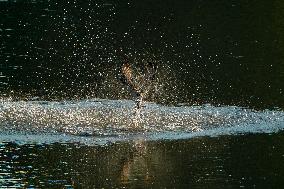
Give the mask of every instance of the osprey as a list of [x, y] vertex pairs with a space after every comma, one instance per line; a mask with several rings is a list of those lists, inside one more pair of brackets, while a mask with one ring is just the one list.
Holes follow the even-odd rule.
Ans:
[[124, 84], [127, 85], [130, 90], [132, 95], [135, 99], [136, 104], [136, 108], [139, 109], [141, 108], [142, 104], [143, 97], [147, 89], [151, 83], [155, 78], [156, 73], [157, 69], [156, 65], [152, 62], [149, 61], [141, 67], [138, 71], [133, 69], [130, 63], [128, 62], [124, 62], [121, 68], [122, 77], [121, 79]]

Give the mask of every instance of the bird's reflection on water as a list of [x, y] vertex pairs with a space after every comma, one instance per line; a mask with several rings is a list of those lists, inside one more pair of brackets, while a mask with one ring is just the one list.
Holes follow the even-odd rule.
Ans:
[[124, 163], [122, 167], [121, 176], [121, 183], [124, 184], [131, 182], [131, 180], [135, 180], [136, 179], [132, 177], [136, 174], [134, 173], [140, 172], [141, 181], [145, 181], [145, 184], [150, 184], [152, 179], [153, 179], [149, 172], [148, 164], [147, 159], [147, 146], [146, 142], [142, 139], [133, 142], [133, 146], [134, 150], [132, 156], [127, 159]]
[[[284, 181], [280, 179], [284, 176], [283, 158], [284, 150], [283, 141], [284, 137], [283, 133], [269, 135], [263, 134], [236, 136], [229, 136], [209, 138], [205, 137], [188, 140], [146, 141], [142, 138], [131, 142], [121, 142], [100, 146], [89, 146], [77, 144], [68, 144], [60, 143], [36, 145], [32, 144], [19, 145], [14, 143], [1, 143], [0, 153], [1, 157], [0, 166], [1, 170], [0, 179], [0, 187], [28, 188], [26, 187], [44, 188], [124, 188], [185, 188], [192, 187], [197, 188], [245, 187], [279, 186]], [[278, 162], [277, 167], [270, 162]]]

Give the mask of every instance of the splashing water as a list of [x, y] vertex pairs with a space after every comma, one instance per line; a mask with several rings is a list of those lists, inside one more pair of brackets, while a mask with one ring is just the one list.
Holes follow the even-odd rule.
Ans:
[[52, 142], [63, 141], [85, 142], [87, 141], [93, 143], [133, 139], [142, 137], [155, 140], [166, 139], [170, 139], [189, 138], [197, 136], [208, 136], [229, 135], [251, 133], [270, 133], [280, 131], [284, 129], [284, 112], [267, 110], [263, 111], [258, 111], [232, 106], [215, 107], [211, 105], [195, 106], [181, 106], [177, 107], [165, 106], [147, 102], [144, 103], [145, 107], [135, 112], [135, 102], [126, 100], [109, 100], [97, 99], [77, 101], [54, 102], [48, 101], [11, 101], [2, 99], [0, 102], [0, 132], [2, 133], [0, 139], [5, 141], [18, 140], [22, 141], [29, 140], [36, 142], [44, 140]]

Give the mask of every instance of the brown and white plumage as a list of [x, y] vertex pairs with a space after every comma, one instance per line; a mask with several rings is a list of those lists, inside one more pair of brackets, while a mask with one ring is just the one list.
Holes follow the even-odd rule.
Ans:
[[135, 83], [132, 72], [133, 72], [130, 64], [128, 63], [124, 63], [122, 66], [122, 74], [124, 78], [126, 84], [128, 84], [132, 90], [138, 93], [140, 92], [139, 87], [138, 88], [137, 83]]
[[150, 84], [151, 81], [154, 80], [156, 72], [156, 66], [151, 62], [149, 62], [145, 65], [143, 70], [145, 70], [143, 74], [139, 73], [133, 74], [133, 69], [129, 63], [130, 62], [124, 62], [121, 69], [122, 75], [122, 82], [129, 87], [133, 96], [135, 97], [137, 108], [140, 108], [142, 105], [143, 96], [145, 91], [145, 87]]

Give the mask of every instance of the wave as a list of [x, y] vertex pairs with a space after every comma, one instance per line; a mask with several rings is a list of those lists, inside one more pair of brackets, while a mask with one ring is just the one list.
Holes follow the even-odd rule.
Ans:
[[45, 143], [60, 142], [77, 142], [87, 144], [102, 144], [125, 140], [145, 139], [152, 140], [179, 139], [183, 139], [201, 136], [238, 135], [236, 134], [259, 133], [271, 133], [278, 132], [284, 129], [284, 111], [269, 110], [257, 111], [240, 107], [232, 106], [224, 106], [218, 107], [208, 104], [200, 106], [163, 106], [155, 103], [145, 102], [145, 107], [138, 112], [135, 108], [134, 102], [129, 100], [116, 100], [96, 99], [77, 101], [54, 102], [50, 101], [14, 101], [3, 99], [0, 102], [0, 141], [16, 142], [20, 143], [31, 142]]

